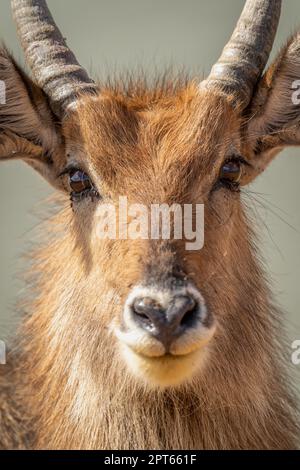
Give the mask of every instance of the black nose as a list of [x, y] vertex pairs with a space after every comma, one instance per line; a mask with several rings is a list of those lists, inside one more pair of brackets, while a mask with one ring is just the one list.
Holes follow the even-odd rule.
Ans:
[[191, 328], [198, 322], [200, 315], [200, 308], [198, 303], [191, 295], [175, 295], [164, 309], [156, 299], [149, 297], [139, 297], [134, 300], [132, 304], [132, 311], [134, 320], [144, 329], [149, 332], [164, 344], [167, 349], [173, 341], [189, 328]]

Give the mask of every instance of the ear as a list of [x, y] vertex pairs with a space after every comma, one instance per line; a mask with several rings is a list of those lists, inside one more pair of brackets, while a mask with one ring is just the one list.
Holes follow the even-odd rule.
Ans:
[[0, 52], [0, 160], [21, 159], [33, 167], [54, 186], [59, 189], [63, 189], [60, 180], [57, 176], [62, 165], [64, 157], [63, 140], [60, 133], [60, 126], [50, 109], [46, 96], [40, 88], [33, 83], [14, 61], [6, 49], [2, 48]]
[[253, 169], [249, 169], [248, 182], [252, 180], [256, 175], [263, 171], [276, 154], [284, 148], [288, 146], [296, 146], [300, 145], [300, 31], [290, 39], [277, 58], [264, 75], [259, 82], [250, 106], [250, 111], [247, 115], [246, 136], [244, 136], [247, 143], [245, 151]]

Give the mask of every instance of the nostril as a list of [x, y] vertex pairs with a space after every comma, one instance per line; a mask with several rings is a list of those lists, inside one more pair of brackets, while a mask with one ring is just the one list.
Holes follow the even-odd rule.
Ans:
[[197, 302], [193, 297], [189, 296], [179, 296], [175, 298], [173, 305], [171, 309], [170, 314], [173, 318], [173, 322], [178, 324], [179, 326], [187, 328], [193, 326], [197, 320], [199, 310], [199, 306]]
[[181, 320], [180, 325], [186, 327], [192, 327], [194, 324], [198, 316], [198, 305], [194, 300], [193, 303], [189, 309], [188, 309], [184, 315]]
[[155, 325], [157, 319], [157, 315], [162, 312], [161, 306], [153, 299], [149, 298], [137, 298], [133, 303], [132, 308], [135, 318], [139, 320], [144, 326], [148, 326], [150, 327]]
[[136, 315], [142, 319], [145, 320], [149, 320], [150, 323], [150, 318], [144, 313], [138, 311], [134, 309], [134, 311], [135, 315]]

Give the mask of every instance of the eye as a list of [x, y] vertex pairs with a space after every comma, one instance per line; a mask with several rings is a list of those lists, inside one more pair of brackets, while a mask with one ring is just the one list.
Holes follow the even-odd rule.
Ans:
[[84, 197], [89, 196], [93, 199], [100, 196], [95, 188], [89, 176], [82, 170], [77, 169], [69, 171], [69, 184], [71, 191], [71, 200], [80, 200]]
[[88, 189], [91, 189], [92, 185], [91, 181], [88, 175], [82, 171], [80, 170], [75, 170], [70, 174], [69, 179], [70, 186], [73, 192], [78, 193], [80, 193]]
[[235, 158], [226, 161], [223, 165], [220, 171], [219, 178], [219, 182], [224, 185], [233, 190], [238, 190], [240, 181], [242, 174], [242, 167], [243, 163], [241, 158]]

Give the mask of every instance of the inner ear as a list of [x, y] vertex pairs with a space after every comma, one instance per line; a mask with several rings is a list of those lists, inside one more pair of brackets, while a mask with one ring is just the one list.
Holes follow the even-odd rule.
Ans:
[[299, 96], [300, 84], [299, 80], [300, 74], [300, 32], [291, 37], [274, 62], [259, 81], [251, 103], [246, 113], [244, 139], [244, 151], [250, 159], [253, 166], [253, 177], [263, 171], [274, 157], [286, 146], [300, 146], [300, 103]]
[[59, 123], [52, 112], [45, 94], [26, 74], [15, 62], [6, 49], [0, 49], [0, 79], [4, 85], [3, 89], [4, 101], [0, 108], [0, 160], [21, 159], [38, 171], [55, 187], [62, 188], [56, 177], [60, 164], [60, 160], [64, 155], [64, 146]]

